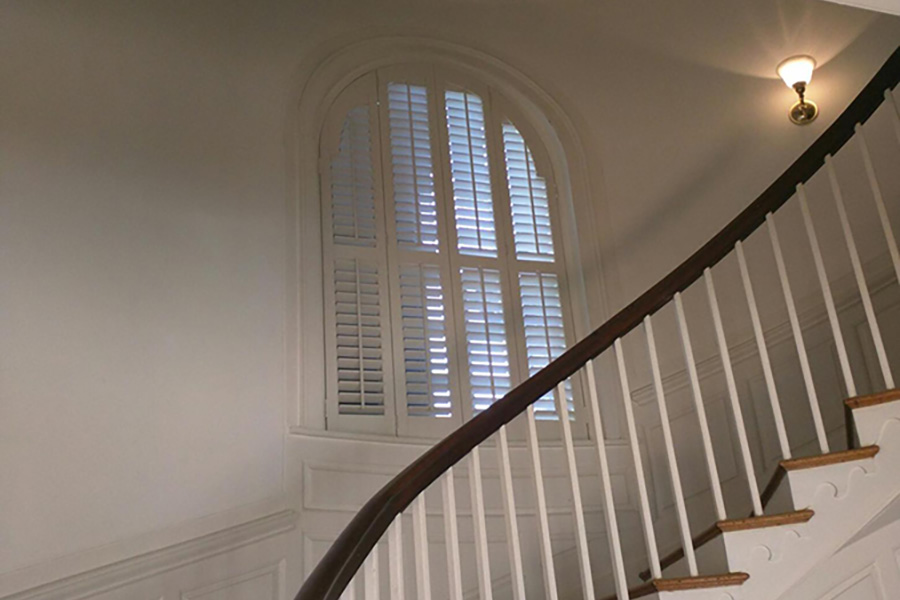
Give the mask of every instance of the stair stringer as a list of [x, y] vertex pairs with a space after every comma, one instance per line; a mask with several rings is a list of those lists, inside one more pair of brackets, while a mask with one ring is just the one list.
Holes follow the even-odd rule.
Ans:
[[877, 443], [881, 449], [875, 457], [846, 463], [822, 466], [788, 473], [787, 480], [794, 509], [812, 508], [816, 515], [808, 523], [723, 533], [729, 570], [748, 572], [750, 577], [733, 596], [735, 600], [770, 600], [778, 597], [818, 564], [833, 554], [896, 497], [900, 494], [900, 401], [886, 405], [853, 411], [860, 425], [860, 437], [863, 444]]

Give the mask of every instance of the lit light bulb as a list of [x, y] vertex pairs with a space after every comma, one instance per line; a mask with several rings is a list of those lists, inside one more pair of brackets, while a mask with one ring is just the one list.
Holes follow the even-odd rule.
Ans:
[[798, 125], [810, 124], [818, 116], [818, 109], [815, 103], [806, 99], [806, 89], [811, 79], [816, 63], [812, 57], [804, 55], [797, 55], [782, 61], [775, 70], [787, 86], [798, 94], [799, 100], [789, 109], [789, 117], [792, 122]]
[[801, 55], [788, 58], [779, 64], [777, 68], [777, 73], [789, 88], [794, 89], [798, 83], [806, 85], [810, 83], [813, 72], [816, 66], [816, 62], [811, 56]]

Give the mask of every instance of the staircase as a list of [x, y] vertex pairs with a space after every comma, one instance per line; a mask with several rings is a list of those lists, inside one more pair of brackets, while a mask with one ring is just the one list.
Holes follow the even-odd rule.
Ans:
[[[635, 586], [636, 574], [626, 570], [604, 436], [595, 443], [615, 592], [609, 599], [649, 598], [688, 600], [774, 600], [784, 596], [797, 582], [840, 548], [900, 496], [900, 400], [847, 211], [835, 161], [844, 145], [856, 144], [868, 187], [899, 282], [900, 257], [863, 126], [879, 108], [888, 112], [900, 145], [900, 112], [891, 92], [900, 80], [899, 48], [843, 113], [776, 181], [720, 232], [671, 273], [580, 342], [431, 449], [372, 497], [352, 520], [301, 588], [296, 600], [464, 599], [454, 466], [465, 460], [470, 486], [475, 556], [464, 558], [476, 566], [477, 598], [492, 600], [495, 593], [489, 554], [480, 448], [489, 447], [497, 459], [508, 550], [509, 586], [514, 600], [526, 599], [526, 580], [542, 580], [542, 599], [560, 599], [557, 571], [559, 557], [553, 554], [541, 454], [533, 403], [556, 389], [558, 414], [565, 414], [565, 382], [575, 376], [583, 382], [593, 432], [604, 432], [594, 362], [607, 359], [615, 366], [635, 477], [648, 570], [640, 575], [647, 583]], [[776, 212], [789, 201], [800, 205], [806, 237], [814, 261], [846, 396], [848, 447], [838, 451], [829, 445], [776, 223]], [[745, 310], [749, 310], [772, 416], [771, 422], [783, 459], [767, 487], [759, 489], [712, 269], [733, 253], [739, 269]], [[668, 305], [673, 307], [700, 433], [717, 522], [697, 536], [692, 535], [659, 362], [653, 319]], [[727, 512], [700, 385], [683, 292], [695, 285], [704, 290], [726, 383], [729, 406], [752, 513], [735, 517]], [[636, 429], [623, 338], [629, 334], [641, 337], [649, 360], [681, 545], [679, 550], [661, 558]], [[805, 398], [779, 397], [743, 245], [753, 235], [771, 245], [805, 388]], [[846, 246], [885, 392], [859, 396], [827, 274], [822, 243]], [[510, 459], [508, 423], [522, 420], [533, 481], [541, 572], [526, 571]], [[595, 586], [571, 422], [558, 419], [571, 496], [580, 597], [589, 600], [602, 597]], [[811, 214], [825, 198], [807, 198], [806, 183], [817, 174], [827, 180], [844, 239], [818, 239]], [[794, 457], [782, 403], [805, 402], [814, 425], [818, 452], [811, 456]], [[446, 563], [438, 566], [430, 561], [425, 491], [435, 484], [440, 487]], [[403, 534], [411, 521], [412, 536]]]
[[714, 575], [690, 577], [683, 557], [663, 570], [663, 576], [629, 592], [631, 598], [648, 597], [690, 599], [735, 599], [778, 598], [814, 566], [832, 554], [900, 494], [900, 389], [848, 399], [862, 447], [853, 449], [782, 461], [770, 487], [771, 500], [765, 506], [768, 514], [720, 521], [693, 541], [700, 571]]

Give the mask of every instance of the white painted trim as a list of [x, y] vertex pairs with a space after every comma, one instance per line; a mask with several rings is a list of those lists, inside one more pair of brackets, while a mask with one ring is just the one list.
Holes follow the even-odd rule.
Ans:
[[132, 583], [246, 546], [293, 530], [297, 524], [297, 513], [291, 510], [284, 510], [194, 539], [172, 545], [74, 575], [4, 596], [2, 600], [77, 600], [113, 590]]
[[[439, 439], [416, 437], [399, 437], [392, 435], [369, 434], [311, 429], [297, 426], [289, 428], [289, 435], [298, 438], [343, 441], [364, 442], [389, 445], [418, 446], [425, 450], [434, 446]], [[563, 442], [559, 439], [541, 439], [541, 448], [553, 448], [562, 447]], [[594, 444], [593, 440], [583, 439], [573, 439], [574, 447], [592, 448]], [[628, 446], [627, 442], [620, 440], [607, 440], [607, 448], [620, 447], [624, 448]], [[524, 448], [526, 443], [522, 440], [509, 441], [509, 448]], [[481, 444], [481, 447], [488, 448], [494, 447], [494, 442], [490, 438]]]

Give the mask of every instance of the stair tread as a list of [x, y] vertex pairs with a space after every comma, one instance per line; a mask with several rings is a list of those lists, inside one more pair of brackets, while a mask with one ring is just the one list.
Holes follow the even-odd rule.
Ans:
[[784, 513], [758, 516], [754, 516], [746, 518], [722, 520], [717, 523], [717, 528], [723, 532], [727, 532], [748, 530], [792, 524], [808, 522], [814, 515], [814, 511], [810, 509], [805, 509]]
[[632, 598], [637, 598], [658, 592], [737, 586], [743, 584], [749, 577], [748, 573], [738, 572], [720, 574], [689, 577], [667, 578], [655, 579], [630, 591], [628, 595]]
[[892, 389], [872, 394], [858, 396], [845, 400], [845, 404], [852, 409], [863, 408], [887, 403], [900, 400], [900, 389]]
[[789, 459], [781, 461], [780, 466], [786, 471], [793, 471], [860, 460], [873, 457], [879, 452], [880, 448], [876, 445], [871, 445], [855, 449], [835, 452], [807, 457]]

